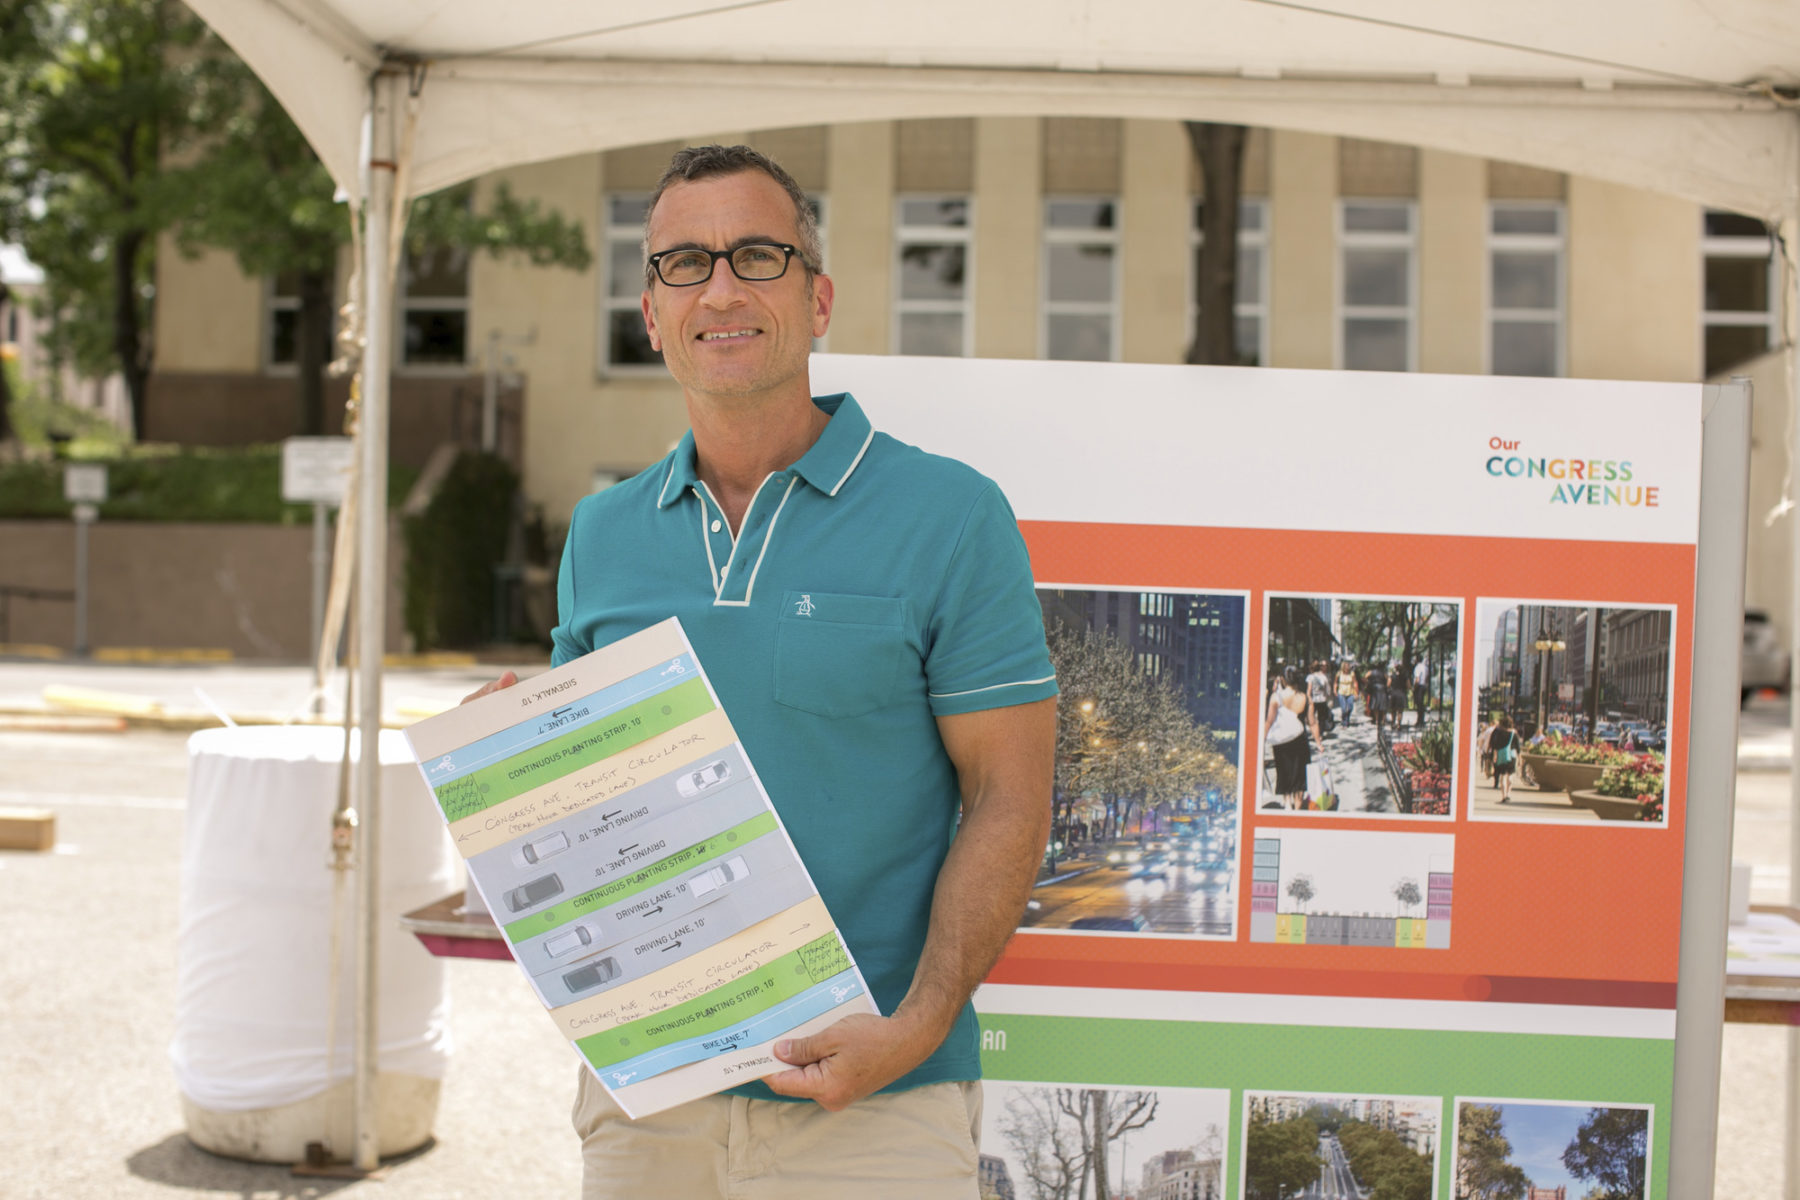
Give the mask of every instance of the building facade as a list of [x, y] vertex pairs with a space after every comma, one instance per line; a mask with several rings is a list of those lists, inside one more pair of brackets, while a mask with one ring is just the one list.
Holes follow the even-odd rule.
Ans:
[[[1633, 188], [1442, 151], [1281, 130], [1255, 129], [1245, 151], [1236, 318], [1239, 361], [1274, 366], [1698, 381], [1777, 345], [1779, 290], [1770, 240], [1758, 223]], [[1181, 123], [1146, 119], [986, 117], [868, 122], [713, 135], [754, 145], [781, 160], [814, 199], [839, 299], [824, 350], [1180, 363], [1191, 340], [1203, 185]], [[478, 204], [502, 181], [518, 196], [579, 220], [596, 255], [587, 271], [535, 267], [517, 257], [426, 255], [409, 264], [395, 315], [396, 393], [423, 435], [469, 418], [497, 377], [522, 397], [510, 427], [528, 495], [558, 521], [584, 492], [656, 461], [686, 428], [680, 397], [648, 346], [638, 313], [643, 205], [673, 146], [652, 144], [511, 168], [480, 181]], [[290, 432], [295, 295], [287, 281], [246, 278], [225, 253], [186, 258], [166, 245], [159, 257], [159, 313], [152, 409], [169, 428], [225, 437], [235, 422], [265, 438]], [[1752, 603], [1783, 611], [1784, 572], [1752, 570]], [[1778, 430], [1757, 461], [1780, 478]]]

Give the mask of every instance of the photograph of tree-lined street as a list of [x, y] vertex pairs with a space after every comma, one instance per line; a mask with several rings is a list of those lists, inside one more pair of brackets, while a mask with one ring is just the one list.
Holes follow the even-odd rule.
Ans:
[[1242, 1200], [1433, 1200], [1441, 1103], [1438, 1097], [1361, 1097], [1250, 1092], [1245, 1097], [1246, 1122]]
[[1036, 929], [1230, 938], [1234, 934], [1239, 850], [1240, 766], [1246, 599], [1244, 595], [1040, 589], [1048, 642], [1060, 686], [1052, 836], [1022, 926]]
[[1666, 607], [1618, 607], [1538, 604], [1515, 600], [1481, 599], [1476, 604], [1475, 712], [1470, 731], [1475, 747], [1468, 790], [1470, 817], [1487, 820], [1594, 823], [1606, 821], [1666, 823], [1665, 780], [1672, 673], [1674, 611]]
[[989, 1080], [986, 1085], [980, 1178], [981, 1200], [1154, 1200], [1165, 1197], [1187, 1200], [1222, 1200], [1225, 1142], [1230, 1100], [1229, 1090], [1176, 1088], [1138, 1090], [1070, 1085], [1023, 1084]]
[[1644, 1200], [1648, 1179], [1650, 1110], [1642, 1107], [1488, 1100], [1458, 1100], [1453, 1200]]
[[1267, 598], [1265, 652], [1258, 710], [1260, 736], [1257, 806], [1328, 817], [1380, 815], [1450, 817], [1456, 759], [1460, 603], [1414, 598], [1350, 598], [1308, 595], [1272, 595]]

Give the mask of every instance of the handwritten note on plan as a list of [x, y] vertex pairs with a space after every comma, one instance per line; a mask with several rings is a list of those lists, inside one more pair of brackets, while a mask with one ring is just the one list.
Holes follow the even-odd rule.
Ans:
[[647, 1115], [783, 1068], [770, 1051], [777, 1038], [809, 1033], [849, 1014], [877, 1009], [677, 621], [671, 619], [527, 681], [417, 724], [406, 735], [476, 886], [537, 993], [585, 1061], [631, 1117]]

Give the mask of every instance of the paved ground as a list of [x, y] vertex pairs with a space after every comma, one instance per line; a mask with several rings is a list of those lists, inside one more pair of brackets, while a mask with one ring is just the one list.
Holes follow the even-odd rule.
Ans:
[[[188, 1143], [167, 1052], [174, 1021], [176, 914], [185, 790], [185, 735], [154, 731], [114, 734], [0, 733], [0, 804], [48, 805], [58, 812], [59, 848], [52, 854], [0, 853], [0, 909], [7, 942], [0, 966], [0, 1199], [186, 1197], [294, 1200], [326, 1196], [432, 1200], [575, 1195], [580, 1165], [566, 1119], [575, 1084], [569, 1052], [516, 972], [503, 963], [454, 961], [449, 964], [456, 1049], [444, 1087], [433, 1146], [399, 1164], [382, 1184], [297, 1180], [286, 1168], [217, 1160]], [[1784, 1028], [1729, 1026], [1725, 1032], [1717, 1194], [1720, 1200], [1777, 1200], [1782, 1165]], [[305, 699], [305, 672], [293, 667], [106, 668], [0, 662], [0, 709], [34, 702], [47, 682], [147, 693], [187, 708], [196, 683], [228, 709], [264, 711]], [[1753, 899], [1778, 903], [1787, 897], [1790, 782], [1785, 703], [1759, 700], [1743, 721], [1735, 832], [1736, 856], [1753, 864]], [[387, 704], [451, 702], [494, 672], [493, 668], [394, 672]]]

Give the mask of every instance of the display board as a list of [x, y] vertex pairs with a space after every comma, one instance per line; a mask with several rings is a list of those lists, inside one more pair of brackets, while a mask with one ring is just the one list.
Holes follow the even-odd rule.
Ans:
[[[1701, 386], [1093, 364], [818, 356], [814, 392], [851, 390], [884, 432], [975, 466], [1002, 484], [1029, 545], [1061, 688], [1053, 842], [1020, 931], [978, 997], [988, 1080], [982, 1182], [992, 1196], [1088, 1195], [1443, 1199], [1522, 1182], [1542, 1196], [1668, 1196], [1683, 909], [1704, 398]], [[1299, 751], [1282, 708], [1300, 716]]]

